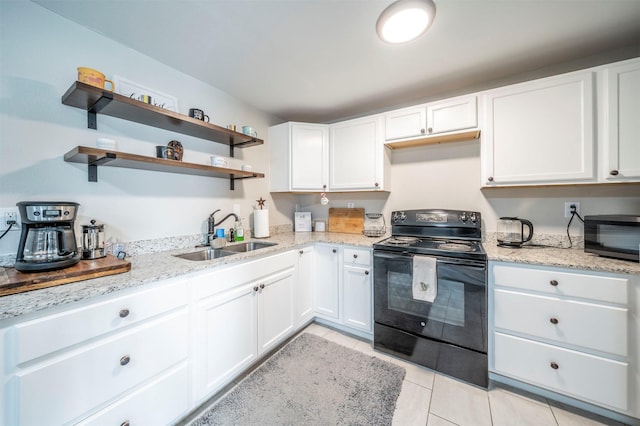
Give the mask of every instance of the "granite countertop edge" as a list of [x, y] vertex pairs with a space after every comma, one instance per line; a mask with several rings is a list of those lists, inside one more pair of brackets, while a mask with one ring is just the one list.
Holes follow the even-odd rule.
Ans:
[[[370, 249], [377, 242], [387, 237], [370, 238], [360, 234], [351, 234], [320, 232], [301, 233], [290, 232], [271, 236], [265, 239], [250, 239], [246, 241], [265, 241], [278, 243], [277, 245], [254, 251], [207, 261], [190, 261], [173, 256], [198, 250], [192, 247], [139, 255], [129, 258], [133, 267], [129, 272], [0, 297], [0, 326], [6, 320], [46, 310], [55, 307], [154, 283], [161, 280], [177, 277], [226, 265], [236, 264], [266, 255], [271, 255], [316, 243], [340, 244]], [[498, 247], [491, 240], [483, 243], [488, 260], [612, 273], [640, 275], [640, 263], [605, 258], [587, 253], [580, 249], [566, 249], [546, 247], [536, 247], [515, 249]]]

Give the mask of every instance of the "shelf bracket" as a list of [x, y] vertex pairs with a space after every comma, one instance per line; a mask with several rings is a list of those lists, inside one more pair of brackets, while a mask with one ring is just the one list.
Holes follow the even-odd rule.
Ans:
[[102, 157], [88, 163], [88, 182], [98, 182], [98, 166], [106, 163], [117, 158], [115, 153], [107, 152], [105, 157]]
[[[235, 190], [235, 181], [234, 174], [230, 174], [230, 190]], [[233, 150], [233, 146], [231, 146], [232, 151]]]
[[97, 130], [97, 114], [113, 100], [113, 95], [109, 93], [105, 93], [87, 110], [88, 118], [88, 128], [92, 129]]

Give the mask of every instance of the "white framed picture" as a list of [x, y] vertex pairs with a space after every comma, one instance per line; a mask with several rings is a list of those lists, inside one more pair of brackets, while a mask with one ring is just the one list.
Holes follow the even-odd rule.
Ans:
[[165, 109], [178, 112], [178, 103], [177, 98], [147, 87], [114, 74], [113, 79], [115, 86], [115, 92], [121, 95]]

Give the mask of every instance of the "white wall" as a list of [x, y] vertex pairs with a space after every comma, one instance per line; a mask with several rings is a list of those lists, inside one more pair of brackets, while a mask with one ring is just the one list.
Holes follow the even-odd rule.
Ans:
[[[300, 210], [311, 211], [314, 219], [327, 219], [329, 207], [347, 207], [347, 202], [354, 202], [356, 207], [364, 207], [366, 212], [384, 212], [388, 223], [390, 211], [407, 209], [438, 208], [480, 211], [483, 216], [483, 226], [486, 232], [495, 232], [498, 218], [502, 216], [517, 216], [533, 221], [536, 234], [546, 234], [565, 235], [568, 219], [564, 217], [564, 201], [580, 201], [582, 215], [615, 213], [640, 214], [640, 185], [599, 185], [548, 187], [492, 188], [480, 189], [480, 141], [476, 140], [394, 150], [392, 154], [391, 177], [391, 189], [389, 193], [355, 193], [327, 194], [331, 202], [328, 206], [320, 205], [320, 195], [304, 195], [299, 198]], [[583, 235], [582, 224], [575, 219], [571, 227], [571, 235]]]
[[[22, 200], [73, 201], [81, 203], [76, 229], [94, 219], [104, 225], [108, 240], [132, 241], [205, 232], [206, 218], [215, 208], [231, 213], [234, 202], [240, 204], [242, 217], [248, 219], [256, 200], [262, 196], [272, 204], [271, 224], [290, 223], [294, 196], [288, 195], [278, 196], [278, 206], [273, 205], [268, 189], [268, 179], [251, 179], [236, 183], [236, 191], [230, 191], [228, 180], [178, 174], [105, 167], [98, 168], [98, 183], [88, 183], [86, 165], [63, 162], [63, 155], [77, 145], [95, 146], [96, 137], [115, 138], [121, 151], [154, 156], [156, 145], [166, 145], [172, 138], [181, 141], [185, 149], [184, 161], [207, 164], [211, 154], [228, 155], [228, 148], [223, 145], [109, 117], [98, 115], [98, 131], [87, 128], [86, 112], [61, 104], [61, 97], [77, 77], [76, 67], [83, 66], [99, 69], [109, 78], [117, 75], [178, 98], [179, 112], [186, 114], [190, 107], [202, 108], [211, 118], [211, 122], [223, 126], [231, 123], [256, 126], [259, 137], [266, 137], [268, 126], [280, 121], [239, 101], [219, 90], [63, 18], [31, 2], [9, 0], [0, 2], [0, 207], [11, 207]], [[252, 164], [255, 171], [266, 172], [268, 168], [268, 146], [264, 145], [237, 151], [231, 165]], [[12, 232], [0, 242], [0, 254], [15, 253], [19, 232]], [[202, 54], [195, 47], [193, 54]]]

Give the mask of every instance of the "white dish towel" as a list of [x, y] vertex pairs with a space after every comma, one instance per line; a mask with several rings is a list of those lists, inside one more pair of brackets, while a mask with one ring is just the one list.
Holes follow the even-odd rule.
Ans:
[[433, 303], [437, 295], [437, 270], [436, 272], [437, 259], [433, 257], [423, 256], [413, 256], [413, 274], [412, 291], [414, 299]]

